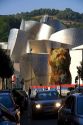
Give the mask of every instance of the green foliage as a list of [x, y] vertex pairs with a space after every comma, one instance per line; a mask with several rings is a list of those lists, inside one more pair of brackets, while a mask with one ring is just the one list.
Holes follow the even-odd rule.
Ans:
[[0, 48], [0, 77], [3, 78], [7, 78], [11, 77], [14, 72], [14, 70], [12, 62], [10, 58], [6, 53], [5, 51]]
[[13, 16], [0, 16], [0, 41], [3, 42], [1, 41], [6, 42], [8, 41], [8, 36], [11, 28], [19, 28], [20, 24], [20, 20], [16, 18]]
[[81, 21], [82, 19], [82, 18], [81, 14], [78, 13], [71, 10], [72, 9], [66, 8], [65, 10], [60, 12], [60, 13], [57, 14], [57, 17], [60, 19], [70, 20], [77, 21]]

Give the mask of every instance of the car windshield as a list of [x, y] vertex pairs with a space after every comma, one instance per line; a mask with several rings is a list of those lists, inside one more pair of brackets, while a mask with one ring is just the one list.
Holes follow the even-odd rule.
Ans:
[[77, 112], [79, 115], [83, 115], [83, 97], [79, 97], [77, 100]]
[[37, 94], [36, 99], [41, 100], [53, 100], [58, 98], [58, 92], [54, 91], [48, 91], [46, 92], [42, 92]]
[[10, 95], [8, 94], [0, 94], [0, 103], [4, 105], [5, 107], [10, 108], [14, 107], [13, 101]]

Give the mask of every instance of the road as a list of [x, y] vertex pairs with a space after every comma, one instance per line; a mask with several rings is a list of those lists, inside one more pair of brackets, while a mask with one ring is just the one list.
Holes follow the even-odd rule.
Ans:
[[40, 120], [32, 121], [31, 125], [57, 125], [56, 120], [52, 120], [54, 119], [50, 120], [52, 119], [48, 120]]
[[57, 125], [57, 120], [56, 119], [51, 117], [46, 117], [48, 118], [44, 118], [33, 120], [32, 119], [31, 125]]
[[37, 117], [34, 119], [31, 118], [31, 111], [30, 102], [29, 104], [26, 111], [24, 111], [24, 112], [21, 116], [20, 125], [57, 125], [57, 120], [55, 115], [50, 115], [52, 116], [48, 115], [50, 116], [44, 116], [43, 114], [43, 117]]
[[21, 123], [19, 124], [24, 125], [57, 125], [57, 121], [55, 117], [53, 116], [45, 116], [47, 117], [43, 116], [41, 119], [41, 117], [33, 119], [32, 121], [32, 119], [28, 113], [28, 111], [25, 111], [23, 115], [21, 117]]

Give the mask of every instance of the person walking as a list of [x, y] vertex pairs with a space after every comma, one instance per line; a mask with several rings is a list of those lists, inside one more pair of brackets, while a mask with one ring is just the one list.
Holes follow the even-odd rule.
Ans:
[[29, 93], [29, 97], [30, 99], [31, 92], [31, 88], [29, 86], [28, 95]]

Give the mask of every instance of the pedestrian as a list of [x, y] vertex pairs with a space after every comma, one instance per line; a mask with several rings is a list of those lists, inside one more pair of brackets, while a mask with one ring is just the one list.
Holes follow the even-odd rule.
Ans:
[[78, 76], [76, 76], [75, 79], [75, 84], [79, 83], [78, 82]]
[[29, 86], [28, 95], [29, 93], [29, 97], [30, 99], [31, 92], [31, 88]]
[[75, 89], [78, 85], [78, 76], [76, 76], [75, 79]]

